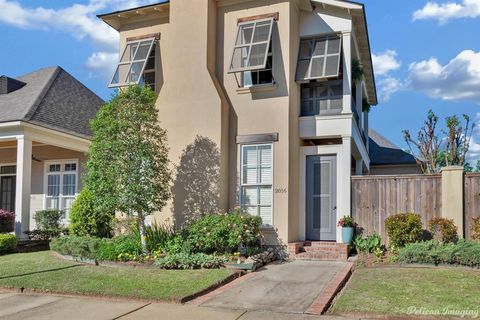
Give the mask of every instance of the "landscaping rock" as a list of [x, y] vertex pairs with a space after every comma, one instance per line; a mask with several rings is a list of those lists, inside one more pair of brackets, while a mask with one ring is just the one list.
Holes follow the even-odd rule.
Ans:
[[266, 251], [250, 257], [246, 259], [244, 263], [247, 264], [252, 264], [253, 266], [252, 271], [262, 267], [263, 266], [276, 260], [277, 260], [277, 256], [273, 248], [268, 248]]

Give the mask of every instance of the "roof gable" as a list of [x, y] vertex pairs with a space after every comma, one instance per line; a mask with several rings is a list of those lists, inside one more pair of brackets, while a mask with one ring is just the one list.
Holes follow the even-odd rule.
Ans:
[[59, 66], [46, 68], [21, 76], [17, 80], [26, 83], [22, 88], [0, 96], [0, 122], [23, 121], [28, 122], [55, 130], [83, 137], [90, 136], [89, 122], [104, 103], [103, 100]]

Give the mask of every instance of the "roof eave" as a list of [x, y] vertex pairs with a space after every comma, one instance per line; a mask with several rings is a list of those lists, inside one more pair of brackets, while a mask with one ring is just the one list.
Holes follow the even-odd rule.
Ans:
[[118, 11], [102, 14], [97, 15], [97, 17], [116, 30], [119, 31], [121, 24], [121, 19], [125, 18], [129, 18], [133, 16], [144, 16], [150, 14], [159, 14], [161, 15], [169, 12], [169, 8], [170, 0], [167, 0], [152, 4]]

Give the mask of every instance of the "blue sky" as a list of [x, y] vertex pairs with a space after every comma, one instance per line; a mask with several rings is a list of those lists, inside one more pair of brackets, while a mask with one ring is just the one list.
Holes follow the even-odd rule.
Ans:
[[[467, 113], [476, 121], [480, 121], [480, 39], [478, 34], [480, 27], [480, 0], [434, 0], [430, 1], [418, 0], [401, 1], [387, 0], [365, 0], [371, 45], [374, 61], [379, 99], [379, 105], [373, 108], [370, 115], [371, 126], [401, 147], [405, 147], [401, 131], [408, 128], [415, 133], [422, 124], [429, 109], [433, 109], [443, 123], [446, 116]], [[60, 65], [103, 98], [108, 99], [111, 94], [107, 84], [117, 57], [118, 37], [115, 32], [96, 18], [96, 14], [157, 2], [153, 0], [28, 0], [19, 1], [0, 0], [0, 73], [14, 77], [47, 66]], [[475, 130], [470, 153], [470, 160], [480, 159], [480, 130]]]

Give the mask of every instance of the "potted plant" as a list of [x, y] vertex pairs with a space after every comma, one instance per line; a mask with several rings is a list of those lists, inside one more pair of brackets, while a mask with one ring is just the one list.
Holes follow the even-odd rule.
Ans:
[[339, 220], [337, 225], [341, 227], [342, 227], [342, 239], [343, 243], [348, 244], [352, 243], [354, 228], [356, 224], [354, 220], [351, 216], [344, 216]]

